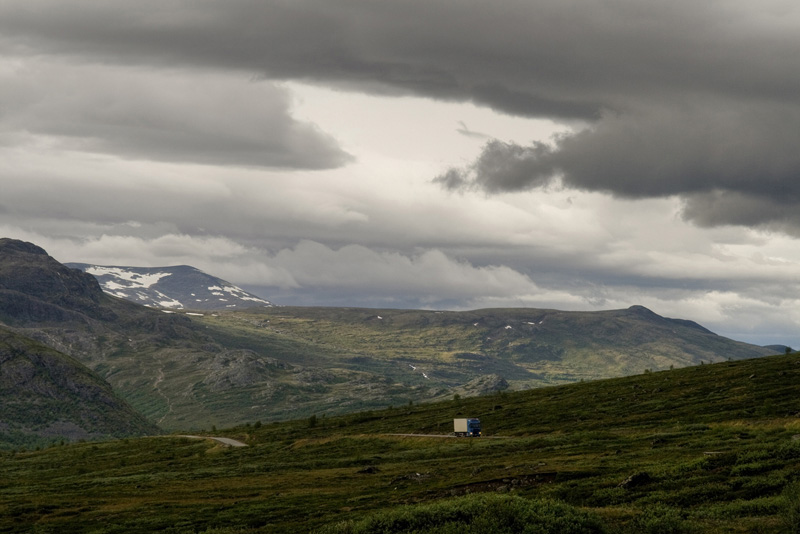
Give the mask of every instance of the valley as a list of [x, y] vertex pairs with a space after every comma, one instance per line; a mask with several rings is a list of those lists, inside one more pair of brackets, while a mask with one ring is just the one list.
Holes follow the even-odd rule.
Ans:
[[[488, 518], [499, 532], [515, 532], [513, 518], [524, 518], [548, 532], [629, 534], [646, 532], [703, 533], [784, 533], [797, 526], [800, 498], [795, 475], [800, 466], [800, 403], [796, 394], [800, 363], [797, 355], [784, 355], [641, 374], [634, 376], [371, 411], [266, 424], [251, 423], [213, 433], [241, 441], [249, 446], [232, 448], [210, 441], [171, 436], [55, 446], [41, 451], [0, 452], [0, 523], [6, 532], [60, 532], [139, 533], [159, 531], [179, 533], [377, 532], [453, 528], [468, 530], [470, 522], [479, 525]], [[506, 439], [403, 437], [390, 434], [440, 434], [452, 430], [452, 419], [461, 414], [480, 417], [487, 436], [502, 436]], [[568, 517], [557, 531], [551, 522]]]
[[[800, 365], [798, 355], [729, 340], [687, 320], [665, 318], [641, 306], [598, 312], [570, 312], [540, 309], [490, 309], [461, 312], [383, 309], [262, 306], [235, 310], [157, 310], [106, 294], [91, 275], [61, 265], [33, 244], [0, 239], [0, 497], [0, 528], [3, 532], [231, 534], [301, 532], [520, 532], [525, 524], [539, 532], [584, 533], [782, 533], [800, 527], [800, 401], [797, 393]], [[458, 417], [480, 417], [486, 438], [446, 438]]]
[[[238, 310], [162, 310], [149, 308], [105, 293], [93, 276], [60, 264], [36, 245], [11, 240], [0, 240], [0, 320], [10, 329], [79, 361], [105, 381], [132, 407], [165, 430], [198, 430], [260, 421], [267, 422], [313, 416], [329, 416], [423, 402], [564, 384], [771, 354], [775, 351], [723, 338], [690, 321], [665, 318], [641, 306], [598, 312], [569, 312], [539, 309], [488, 309], [463, 312], [350, 308], [260, 306]], [[159, 278], [191, 292], [191, 281], [199, 276], [196, 270], [184, 269]], [[189, 279], [180, 280], [180, 271], [189, 273]], [[209, 283], [203, 273], [201, 286]]]
[[800, 534], [800, 1], [732, 2], [365, 0], [0, 0], [0, 534]]

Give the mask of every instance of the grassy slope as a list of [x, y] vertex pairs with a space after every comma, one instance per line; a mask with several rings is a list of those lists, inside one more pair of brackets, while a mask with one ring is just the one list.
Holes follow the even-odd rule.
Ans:
[[662, 318], [641, 307], [603, 312], [570, 312], [530, 309], [494, 309], [457, 312], [344, 308], [281, 307], [245, 311], [204, 318], [203, 322], [217, 338], [226, 338], [226, 344], [243, 343], [255, 350], [276, 350], [278, 357], [301, 364], [343, 369], [357, 369], [384, 375], [396, 381], [435, 388], [452, 388], [482, 375], [500, 374], [519, 388], [548, 385], [640, 373], [647, 369], [653, 370], [771, 354], [770, 350], [722, 338], [693, 323]]
[[[551, 497], [596, 514], [612, 532], [631, 532], [653, 518], [662, 521], [662, 532], [784, 532], [787, 505], [781, 494], [800, 470], [800, 398], [797, 394], [800, 358], [793, 355], [707, 365], [622, 378], [341, 416], [235, 428], [222, 433], [249, 442], [251, 447], [227, 450], [210, 442], [176, 438], [152, 438], [56, 447], [47, 450], [0, 455], [0, 531], [10, 532], [132, 532], [303, 532], [345, 519], [357, 519], [405, 504], [434, 502], [469, 493], [512, 493], [528, 498]], [[482, 417], [486, 439], [413, 438], [387, 435], [393, 433], [448, 433], [454, 415]], [[639, 472], [639, 485], [619, 486], [624, 480]]]

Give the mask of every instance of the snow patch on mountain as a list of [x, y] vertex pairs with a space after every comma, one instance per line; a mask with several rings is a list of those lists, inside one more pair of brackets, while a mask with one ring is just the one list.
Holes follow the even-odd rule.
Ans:
[[269, 301], [252, 294], [224, 280], [207, 274], [191, 266], [181, 266], [150, 268], [136, 267], [107, 266], [74, 263], [66, 265], [94, 275], [106, 293], [150, 307], [165, 309], [193, 309], [202, 310], [239, 309], [258, 306], [272, 306]]
[[147, 273], [135, 272], [129, 268], [116, 267], [94, 266], [90, 266], [84, 271], [97, 277], [105, 276], [114, 277], [107, 282], [107, 289], [124, 289], [137, 287], [148, 288], [156, 284], [163, 278], [173, 274], [169, 272], [155, 272]]

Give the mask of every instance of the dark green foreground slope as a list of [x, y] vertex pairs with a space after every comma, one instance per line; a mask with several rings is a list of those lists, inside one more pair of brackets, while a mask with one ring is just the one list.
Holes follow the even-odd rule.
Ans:
[[[423, 405], [411, 405], [341, 417], [319, 417], [278, 424], [252, 424], [219, 433], [248, 442], [249, 448], [225, 448], [211, 441], [165, 436], [63, 446], [32, 452], [0, 453], [0, 532], [157, 532], [183, 533], [306, 532], [323, 529], [329, 532], [400, 532], [411, 524], [420, 531], [449, 532], [464, 526], [462, 522], [496, 517], [513, 531], [516, 518], [575, 516], [575, 532], [790, 532], [800, 524], [800, 418], [800, 356], [790, 355], [700, 366], [623, 378]], [[447, 434], [453, 416], [480, 416], [485, 430], [485, 438], [403, 437], [392, 433]]]

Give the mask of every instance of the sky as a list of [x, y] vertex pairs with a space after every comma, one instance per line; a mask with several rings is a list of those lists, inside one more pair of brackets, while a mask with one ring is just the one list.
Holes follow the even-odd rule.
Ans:
[[643, 305], [663, 316], [694, 320], [718, 334], [752, 343], [800, 346], [800, 6], [795, 0], [642, 2], [631, 0], [214, 0], [0, 0], [0, 236], [35, 242], [59, 261], [149, 267], [189, 264], [279, 304], [463, 310], [491, 307], [526, 307], [589, 311]]

